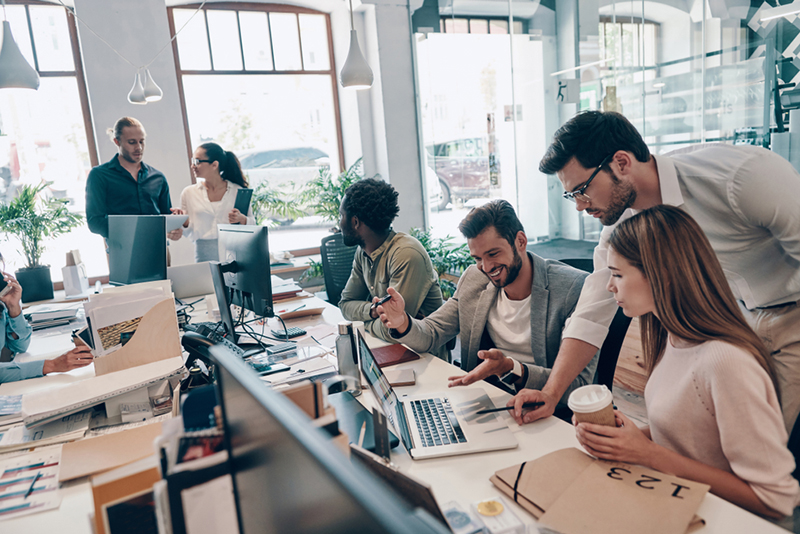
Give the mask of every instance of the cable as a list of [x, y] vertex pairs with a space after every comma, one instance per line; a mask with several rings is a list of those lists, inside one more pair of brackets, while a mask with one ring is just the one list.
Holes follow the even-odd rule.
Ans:
[[[63, 0], [57, 0], [65, 9], [70, 14], [81, 23], [87, 29], [105, 44], [122, 59], [133, 67], [137, 69], [137, 71], [148, 68], [167, 47], [176, 39], [178, 35], [204, 6], [207, 0], [204, 0], [198, 8], [184, 24], [160, 50], [156, 54], [150, 61], [143, 66], [137, 66], [125, 57], [119, 52], [107, 41], [101, 36], [90, 26], [75, 13], [75, 8], [71, 8], [64, 4]], [[5, 3], [3, 0], [3, 6], [5, 9]]]

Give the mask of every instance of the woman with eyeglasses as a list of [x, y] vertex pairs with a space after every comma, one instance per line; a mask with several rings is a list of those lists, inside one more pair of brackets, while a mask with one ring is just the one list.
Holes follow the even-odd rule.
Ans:
[[[13, 354], [26, 351], [30, 343], [32, 330], [22, 313], [21, 303], [22, 289], [17, 280], [5, 271], [5, 265], [2, 255], [0, 255], [0, 274], [3, 282], [0, 291], [0, 329], [2, 333], [0, 337], [0, 350], [7, 348]], [[54, 372], [63, 372], [88, 365], [92, 362], [92, 356], [89, 347], [84, 346], [74, 349], [54, 359], [29, 361], [22, 363], [13, 361], [0, 363], [0, 383], [39, 377]]]
[[792, 475], [796, 462], [787, 447], [788, 437], [781, 412], [772, 359], [758, 335], [749, 327], [740, 310], [709, 241], [695, 220], [679, 208], [661, 205], [643, 211], [618, 225], [609, 238], [608, 266], [612, 274], [607, 287], [627, 317], [639, 316], [645, 367], [649, 375], [645, 391], [649, 427], [640, 429], [628, 418], [616, 411], [616, 428], [578, 422], [576, 436], [587, 452], [601, 459], [634, 463], [710, 485], [712, 493], [755, 513], [774, 518], [791, 515], [800, 498], [800, 488]]
[[194, 176], [197, 180], [196, 184], [186, 187], [181, 194], [181, 209], [173, 212], [187, 214], [188, 218], [184, 225], [184, 234], [195, 242], [195, 262], [218, 261], [218, 224], [256, 224], [251, 207], [246, 215], [239, 212], [234, 206], [238, 190], [249, 187], [237, 157], [232, 151], [226, 151], [218, 144], [210, 142], [201, 145], [194, 151], [191, 168]]

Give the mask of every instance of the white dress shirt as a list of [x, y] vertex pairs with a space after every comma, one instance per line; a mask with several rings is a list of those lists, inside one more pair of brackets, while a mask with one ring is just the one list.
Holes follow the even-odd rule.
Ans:
[[[800, 176], [790, 163], [775, 153], [759, 147], [723, 145], [698, 146], [674, 152], [669, 156], [654, 156], [657, 167], [663, 204], [681, 207], [696, 220], [704, 231], [717, 255], [735, 297], [751, 310], [800, 300]], [[575, 311], [566, 324], [563, 337], [580, 339], [597, 347], [601, 346], [617, 307], [612, 294], [606, 288], [610, 275], [607, 265], [608, 237], [619, 222], [602, 230], [600, 241], [594, 252], [594, 271], [586, 280]], [[636, 210], [629, 209], [621, 217], [620, 222], [634, 215]]]
[[[186, 187], [181, 194], [181, 207], [189, 216], [189, 226], [183, 229], [183, 234], [193, 241], [205, 239], [217, 239], [218, 235], [217, 224], [230, 224], [228, 217], [229, 212], [234, 208], [237, 192], [242, 187], [227, 181], [227, 189], [221, 200], [214, 202], [209, 201], [207, 190], [205, 186], [205, 180], [200, 179], [196, 184]], [[255, 219], [252, 212], [252, 207], [250, 207], [247, 216], [247, 225], [255, 224]]]

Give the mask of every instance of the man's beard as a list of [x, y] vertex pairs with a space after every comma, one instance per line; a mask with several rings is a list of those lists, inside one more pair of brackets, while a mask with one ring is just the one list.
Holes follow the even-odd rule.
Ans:
[[515, 281], [519, 274], [523, 265], [521, 257], [515, 248], [512, 247], [514, 258], [511, 265], [503, 265], [506, 271], [506, 277], [502, 284], [495, 282], [491, 277], [490, 280], [496, 287], [505, 287], [511, 284]]
[[612, 175], [615, 186], [612, 190], [611, 198], [607, 207], [600, 218], [600, 221], [603, 226], [609, 226], [614, 224], [618, 221], [625, 211], [631, 207], [637, 198], [637, 193], [634, 187], [628, 182], [622, 181]]
[[358, 234], [350, 229], [343, 226], [341, 230], [343, 241], [345, 246], [355, 246], [357, 245], [363, 248], [364, 242]]

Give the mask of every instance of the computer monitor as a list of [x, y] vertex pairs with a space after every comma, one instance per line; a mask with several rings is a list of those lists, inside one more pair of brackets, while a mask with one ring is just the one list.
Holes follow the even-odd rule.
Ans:
[[229, 288], [225, 285], [223, 276], [222, 267], [219, 262], [209, 262], [209, 267], [220, 314], [220, 318], [226, 331], [228, 337], [233, 343], [237, 343], [233, 318], [231, 312], [229, 293]]
[[107, 240], [109, 259], [109, 282], [113, 285], [125, 285], [167, 279], [166, 217], [162, 215], [109, 215], [108, 219], [109, 235]]
[[270, 263], [267, 227], [250, 225], [218, 225], [219, 245], [219, 254], [223, 269], [225, 285], [233, 290], [232, 303], [243, 307], [262, 317], [273, 317], [272, 293], [270, 275]]
[[222, 412], [240, 529], [243, 534], [270, 532], [290, 532], [302, 534], [373, 533], [448, 533], [447, 529], [421, 508], [413, 508], [389, 487], [361, 466], [349, 462], [325, 436], [324, 431], [313, 427], [305, 414], [287, 398], [267, 387], [247, 364], [222, 345], [216, 345], [209, 350], [216, 367], [216, 383], [218, 399]]

